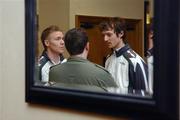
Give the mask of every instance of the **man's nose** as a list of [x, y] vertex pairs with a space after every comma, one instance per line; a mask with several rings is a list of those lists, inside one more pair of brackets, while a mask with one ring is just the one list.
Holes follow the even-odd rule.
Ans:
[[105, 34], [104, 39], [104, 41], [107, 41], [109, 39]]
[[64, 45], [64, 40], [62, 40], [61, 39], [60, 44]]

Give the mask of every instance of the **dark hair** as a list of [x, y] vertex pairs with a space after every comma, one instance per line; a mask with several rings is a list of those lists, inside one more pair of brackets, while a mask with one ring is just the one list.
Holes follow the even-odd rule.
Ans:
[[109, 18], [108, 20], [101, 22], [99, 26], [101, 32], [102, 31], [106, 31], [110, 29], [113, 29], [117, 36], [118, 36], [118, 34], [122, 32], [123, 30], [124, 34], [122, 38], [125, 39], [126, 35], [126, 24], [124, 19], [117, 17], [112, 17], [114, 18]]
[[82, 28], [72, 28], [74, 29], [70, 29], [66, 34], [64, 39], [66, 48], [70, 55], [77, 55], [83, 52], [84, 49], [88, 41], [88, 37], [86, 31]]
[[59, 27], [55, 25], [52, 25], [43, 30], [42, 34], [41, 35], [41, 41], [43, 45], [45, 50], [47, 49], [45, 43], [45, 41], [49, 35], [50, 34], [53, 32], [60, 31], [62, 32], [62, 29], [61, 31]]

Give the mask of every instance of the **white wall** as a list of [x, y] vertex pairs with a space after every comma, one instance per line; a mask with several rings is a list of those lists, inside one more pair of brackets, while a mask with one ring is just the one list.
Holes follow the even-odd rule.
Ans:
[[111, 117], [98, 115], [85, 112], [80, 112], [73, 110], [56, 108], [47, 106], [35, 105], [30, 105], [25, 102], [25, 23], [24, 18], [25, 20], [24, 5], [24, 0], [0, 0], [0, 120], [97, 120], [106, 120], [111, 119]]

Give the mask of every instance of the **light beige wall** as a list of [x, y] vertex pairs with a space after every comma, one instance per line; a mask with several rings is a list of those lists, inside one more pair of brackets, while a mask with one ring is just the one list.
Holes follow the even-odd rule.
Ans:
[[154, 15], [154, 0], [149, 0], [150, 4], [150, 17], [153, 17]]
[[[3, 85], [2, 84], [2, 68], [0, 67], [0, 120], [2, 120], [2, 93], [3, 95], [2, 89]], [[0, 28], [0, 66], [2, 65], [2, 54], [1, 56], [2, 48], [2, 28]], [[2, 14], [2, 4], [1, 3], [2, 3], [0, 0], [0, 16], [1, 18]], [[0, 18], [0, 26], [2, 25], [2, 19]]]
[[39, 2], [39, 7], [38, 5], [39, 11], [38, 10], [39, 16], [39, 20], [40, 28], [40, 32], [46, 27], [53, 24], [54, 26], [54, 24], [60, 26], [61, 29], [65, 31], [66, 30], [69, 28], [69, 21], [68, 23], [69, 18], [68, 13], [69, 15], [69, 0], [52, 0], [54, 1], [48, 0], [38, 0]]
[[25, 24], [24, 17], [25, 19], [24, 4], [24, 0], [0, 0], [0, 57], [0, 120], [106, 120], [113, 119], [113, 117], [106, 116], [102, 116], [97, 114], [93, 114], [85, 112], [80, 112], [73, 110], [60, 108], [56, 108], [47, 106], [35, 105], [28, 105], [25, 101]]
[[75, 15], [81, 15], [98, 16], [117, 16], [127, 18], [142, 19], [143, 21], [144, 17], [144, 0], [70, 0], [70, 28], [74, 27], [75, 25]]

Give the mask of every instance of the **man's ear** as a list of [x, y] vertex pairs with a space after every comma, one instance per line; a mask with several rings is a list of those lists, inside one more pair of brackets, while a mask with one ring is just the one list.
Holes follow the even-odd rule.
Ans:
[[122, 31], [118, 34], [121, 39], [124, 35], [124, 31]]
[[88, 41], [85, 47], [86, 50], [89, 51], [89, 43]]
[[49, 46], [49, 41], [48, 40], [44, 40], [45, 45], [48, 46]]

